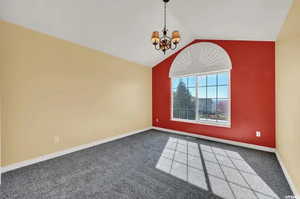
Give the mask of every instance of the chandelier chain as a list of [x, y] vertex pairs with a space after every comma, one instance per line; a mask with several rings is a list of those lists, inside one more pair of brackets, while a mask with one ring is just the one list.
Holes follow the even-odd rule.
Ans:
[[166, 31], [166, 4], [167, 4], [165, 1], [164, 6], [164, 31]]

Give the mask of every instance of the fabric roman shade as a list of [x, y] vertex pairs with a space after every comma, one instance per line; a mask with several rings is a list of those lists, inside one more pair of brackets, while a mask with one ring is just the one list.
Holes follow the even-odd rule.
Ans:
[[231, 60], [228, 54], [223, 48], [216, 44], [208, 42], [201, 42], [192, 45], [180, 52], [174, 60], [171, 66], [169, 74], [170, 78], [186, 76], [198, 74], [205, 74], [214, 72], [225, 71], [231, 70], [232, 66]]

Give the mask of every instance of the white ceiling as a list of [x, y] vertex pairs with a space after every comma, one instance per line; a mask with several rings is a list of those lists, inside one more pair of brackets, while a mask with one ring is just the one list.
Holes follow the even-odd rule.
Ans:
[[[150, 41], [150, 37], [153, 30], [161, 30], [163, 25], [163, 5], [162, 0], [45, 0], [0, 0], [0, 19], [27, 27], [34, 30], [105, 52], [109, 54], [148, 66], [153, 66], [168, 56], [154, 50]], [[179, 47], [182, 47], [195, 39], [215, 39], [238, 40], [257, 40], [272, 41], [276, 40], [277, 36], [286, 17], [293, 0], [171, 0], [168, 5], [167, 20], [167, 26], [171, 33], [174, 30], [180, 30], [182, 37], [182, 41]]]

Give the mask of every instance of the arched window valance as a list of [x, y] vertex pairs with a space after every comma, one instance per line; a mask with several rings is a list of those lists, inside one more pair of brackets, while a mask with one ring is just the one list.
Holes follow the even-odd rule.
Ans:
[[208, 42], [201, 42], [192, 45], [180, 52], [174, 60], [170, 69], [169, 76], [171, 78], [175, 77], [179, 77], [198, 74], [203, 74], [207, 73], [223, 71], [230, 70], [232, 67], [231, 59], [227, 53], [223, 48], [216, 44]]

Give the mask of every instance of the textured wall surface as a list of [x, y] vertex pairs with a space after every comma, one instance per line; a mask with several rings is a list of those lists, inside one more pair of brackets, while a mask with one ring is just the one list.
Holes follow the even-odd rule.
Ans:
[[[212, 40], [211, 42], [218, 44], [225, 49], [231, 58], [232, 63], [231, 80], [231, 128], [217, 127], [198, 124], [174, 121], [171, 120], [171, 82], [169, 76], [169, 70], [173, 60], [177, 54], [171, 56], [153, 68], [152, 72], [153, 96], [153, 125], [159, 127], [177, 130], [203, 135], [236, 141], [259, 145], [269, 147], [275, 147], [275, 42], [243, 41], [228, 41]], [[261, 131], [261, 137], [256, 137], [256, 131]], [[194, 42], [202, 42], [199, 40], [195, 40]]]
[[1, 72], [0, 76], [3, 93], [2, 154], [3, 166], [65, 149], [94, 141], [119, 135], [151, 126], [151, 91], [151, 68], [146, 67], [133, 63], [93, 50], [61, 40], [14, 25], [0, 21], [0, 50]]
[[300, 144], [299, 146], [300, 138], [300, 91], [299, 87], [300, 67], [300, 28], [299, 24], [300, 18], [300, 1], [295, 0], [285, 24], [284, 25], [276, 43], [276, 125], [276, 147], [292, 179], [296, 186], [299, 195], [300, 192]]

